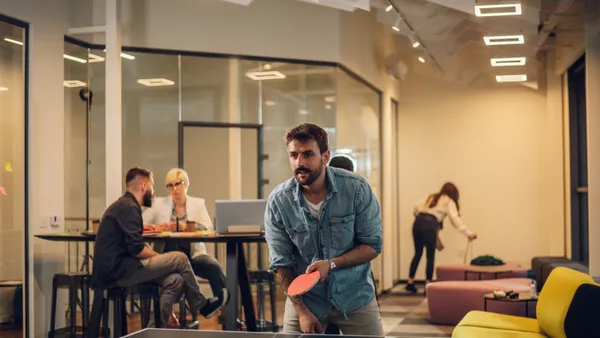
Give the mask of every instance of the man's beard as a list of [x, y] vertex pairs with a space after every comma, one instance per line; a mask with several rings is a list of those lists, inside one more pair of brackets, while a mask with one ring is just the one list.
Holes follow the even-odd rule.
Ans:
[[148, 191], [143, 195], [142, 206], [150, 208], [151, 206], [152, 208], [153, 200], [153, 195], [151, 191]]
[[[315, 182], [318, 179], [322, 172], [322, 167], [315, 171], [311, 171], [311, 170], [305, 167], [300, 167], [295, 170], [295, 178], [300, 185], [304, 186], [308, 186]], [[304, 174], [303, 178], [300, 177], [300, 174]]]

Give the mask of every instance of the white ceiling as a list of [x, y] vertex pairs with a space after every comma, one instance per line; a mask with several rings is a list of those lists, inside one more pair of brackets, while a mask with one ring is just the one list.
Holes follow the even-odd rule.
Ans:
[[[391, 0], [395, 7], [399, 9], [407, 25], [402, 22], [399, 26], [398, 39], [408, 48], [398, 51], [401, 59], [410, 72], [416, 72], [457, 83], [468, 84], [477, 84], [495, 82], [495, 75], [512, 74], [528, 74], [528, 87], [537, 88], [542, 78], [544, 55], [548, 52], [560, 54], [566, 48], [572, 47], [571, 40], [577, 40], [577, 36], [583, 34], [580, 28], [585, 11], [584, 0], [395, 0]], [[388, 12], [384, 11], [390, 4], [390, 0], [295, 0], [312, 3], [347, 11], [366, 10], [373, 12], [377, 20], [391, 28], [398, 21], [398, 13], [394, 10]], [[523, 15], [513, 16], [483, 17], [475, 16], [475, 5], [521, 2]], [[524, 34], [525, 44], [518, 45], [486, 46], [482, 37], [487, 36]], [[492, 67], [490, 59], [501, 57], [527, 57], [526, 66], [512, 67]], [[420, 47], [413, 49], [407, 39], [411, 35], [422, 43]], [[252, 0], [221, 0], [242, 5], [251, 5]], [[561, 21], [570, 21], [569, 29], [560, 31]], [[430, 67], [426, 67], [415, 60], [420, 56], [424, 57]], [[559, 28], [559, 32], [551, 32], [555, 28]]]

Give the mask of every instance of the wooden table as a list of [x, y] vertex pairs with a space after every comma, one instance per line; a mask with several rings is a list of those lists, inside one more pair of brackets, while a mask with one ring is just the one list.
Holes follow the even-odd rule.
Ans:
[[[194, 242], [217, 243], [226, 243], [226, 286], [230, 293], [230, 298], [226, 308], [226, 321], [224, 326], [224, 330], [233, 331], [237, 331], [238, 299], [238, 285], [240, 291], [242, 306], [243, 307], [248, 331], [257, 331], [257, 325], [248, 272], [243, 245], [245, 243], [256, 243], [265, 242], [264, 234], [258, 235], [254, 234], [248, 235], [237, 234], [233, 235], [194, 236], [176, 237], [162, 235], [143, 236], [146, 242], [180, 242], [190, 243]], [[95, 239], [95, 235], [91, 234], [84, 235], [80, 233], [57, 233], [53, 234], [47, 234], [35, 235], [35, 237], [46, 240], [60, 242], [93, 242]]]

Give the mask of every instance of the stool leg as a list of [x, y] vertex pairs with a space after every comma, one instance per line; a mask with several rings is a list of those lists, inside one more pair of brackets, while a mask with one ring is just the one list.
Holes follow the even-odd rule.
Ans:
[[126, 308], [126, 301], [127, 297], [125, 296], [121, 298], [121, 309], [123, 310], [121, 316], [121, 320], [122, 324], [121, 325], [122, 335], [127, 335], [128, 331], [127, 315]]
[[114, 337], [117, 338], [123, 336], [122, 331], [122, 313], [123, 309], [121, 308], [122, 304], [120, 300], [121, 295], [117, 295], [119, 296], [115, 296], [112, 300], [113, 302], [114, 312], [113, 321], [114, 333]]
[[89, 289], [88, 280], [87, 278], [82, 280], [81, 284], [82, 304], [82, 330], [84, 335], [86, 334], [88, 325], [89, 325], [89, 298], [90, 300]]
[[50, 331], [48, 337], [50, 338], [54, 338], [55, 332], [56, 313], [57, 303], [57, 291], [58, 287], [56, 279], [57, 278], [53, 278], [51, 308], [50, 329]]
[[[98, 338], [100, 327], [101, 320], [103, 319], [104, 305], [104, 295], [102, 290], [95, 289], [94, 292], [94, 297], [91, 314], [88, 327], [86, 332], [88, 338]], [[103, 331], [102, 337], [107, 337]]]
[[[273, 332], [278, 332], [277, 318], [276, 315], [276, 285], [274, 281], [274, 280], [270, 280], [269, 287], [270, 297], [270, 301], [272, 322], [272, 326]], [[271, 278], [272, 279], [272, 275]]]
[[161, 328], [162, 326], [162, 319], [160, 305], [160, 299], [158, 293], [153, 299], [154, 315], [155, 323], [155, 327], [157, 328]]
[[103, 336], [104, 338], [108, 338], [109, 336], [109, 324], [108, 326], [109, 310], [110, 302], [108, 298], [108, 291], [104, 290], [102, 292], [102, 309], [103, 313], [102, 318], [102, 328]]
[[78, 289], [77, 287], [73, 285], [69, 285], [69, 290], [68, 288], [69, 296], [69, 300], [70, 322], [70, 333], [72, 336], [76, 336], [77, 330], [77, 320], [76, 316], [77, 310], [77, 297]]
[[[185, 327], [187, 324], [187, 314], [186, 301], [185, 299], [181, 299], [179, 304], [180, 310], [180, 319], [179, 317], [180, 325], [181, 327]], [[192, 323], [194, 320], [195, 319], [192, 319]]]
[[151, 304], [151, 299], [146, 297], [140, 297], [141, 317], [142, 324], [142, 328], [147, 328], [150, 318], [151, 309], [150, 302]]

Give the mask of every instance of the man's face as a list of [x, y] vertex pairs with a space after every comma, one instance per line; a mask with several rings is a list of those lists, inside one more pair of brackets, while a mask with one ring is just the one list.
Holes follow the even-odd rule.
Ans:
[[298, 183], [304, 186], [308, 186], [315, 182], [322, 173], [326, 164], [329, 160], [330, 154], [329, 150], [321, 154], [317, 143], [315, 140], [309, 140], [304, 143], [297, 140], [293, 140], [288, 143], [287, 147], [291, 169]]
[[153, 178], [148, 178], [142, 187], [143, 198], [142, 202], [142, 206], [147, 207], [151, 207], [153, 202], [154, 196], [153, 184], [154, 184]]

